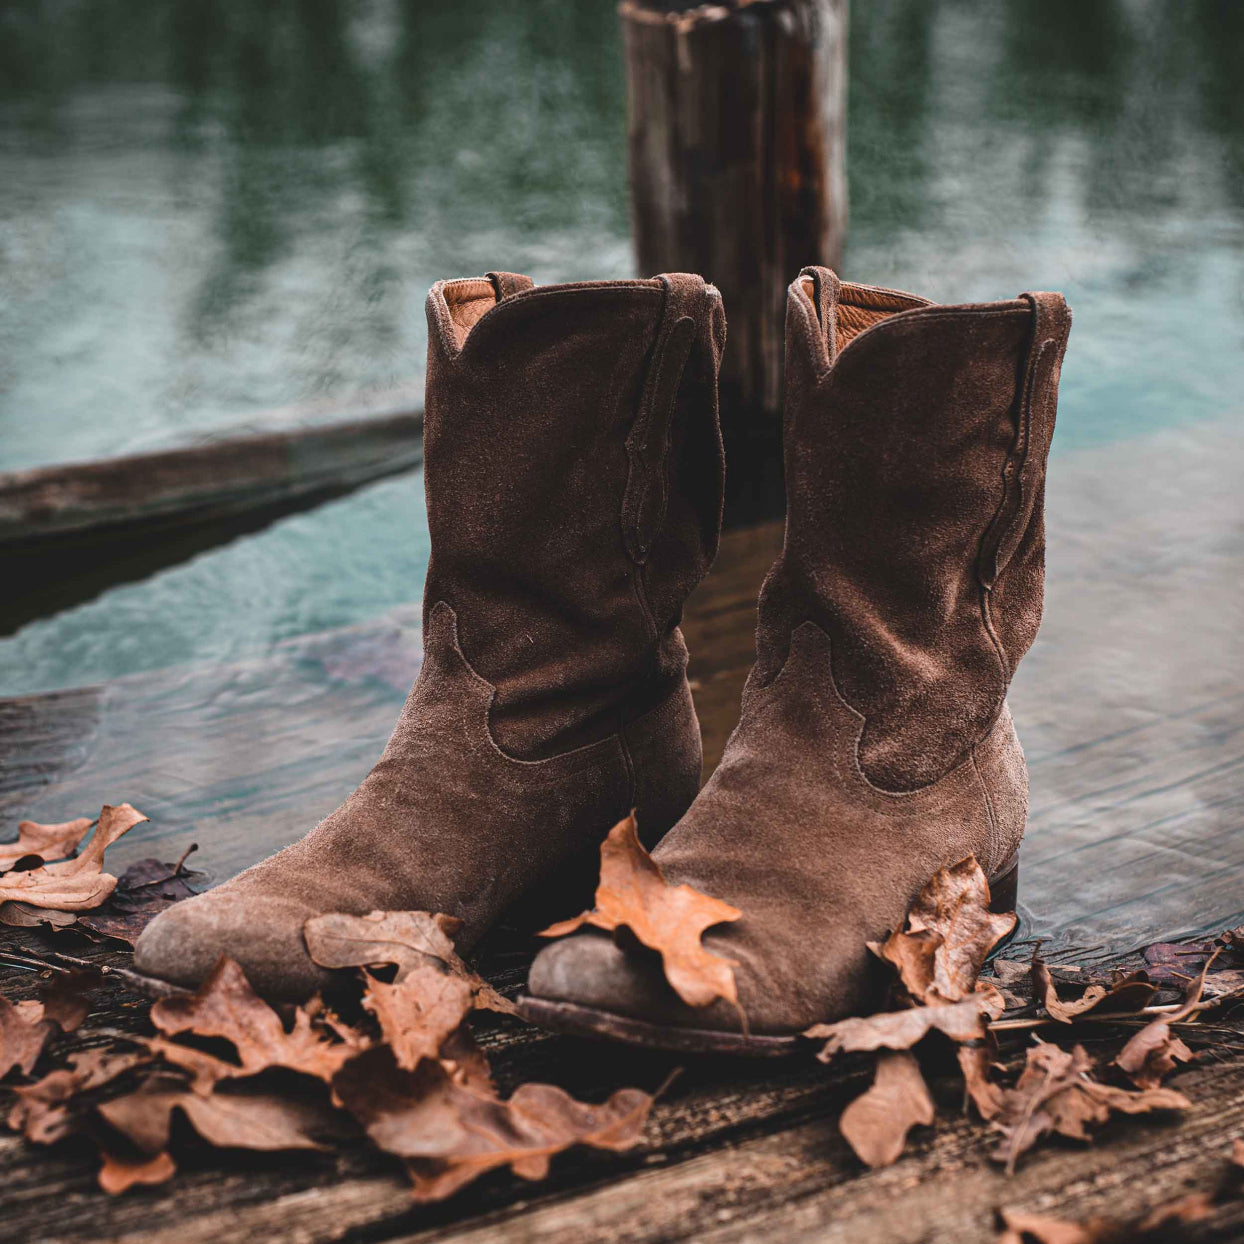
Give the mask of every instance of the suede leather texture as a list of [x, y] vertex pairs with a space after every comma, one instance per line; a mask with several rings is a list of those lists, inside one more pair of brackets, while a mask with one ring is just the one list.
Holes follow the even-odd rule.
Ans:
[[449, 913], [464, 921], [457, 943], [464, 953], [501, 917], [544, 923], [579, 910], [591, 900], [600, 840], [634, 806], [652, 843], [684, 813], [697, 791], [702, 751], [678, 624], [685, 597], [709, 568], [720, 536], [723, 466], [715, 383], [726, 329], [719, 294], [699, 278], [678, 274], [652, 280], [534, 288], [526, 277], [495, 272], [486, 278], [437, 283], [427, 299], [430, 335], [425, 424], [425, 475], [432, 554], [424, 595], [424, 664], [382, 758], [348, 800], [305, 838], [224, 884], [162, 913], [141, 935], [134, 953], [138, 971], [185, 986], [200, 984], [223, 952], [238, 960], [254, 987], [271, 999], [302, 1000], [329, 979], [308, 957], [302, 933], [307, 918], [325, 912], [415, 909]]
[[[742, 909], [742, 919], [707, 932], [704, 945], [735, 961], [739, 998], [753, 1033], [790, 1034], [875, 1004], [881, 975], [865, 946], [899, 925], [919, 890], [936, 870], [974, 853], [991, 879], [1011, 868], [1027, 816], [1027, 771], [1004, 697], [1011, 675], [1036, 633], [1042, 605], [1044, 474], [1070, 317], [1058, 294], [1027, 295], [1013, 302], [943, 308], [895, 291], [843, 285], [826, 269], [806, 269], [788, 291], [785, 442], [788, 513], [785, 544], [761, 591], [756, 662], [745, 688], [740, 721], [714, 774], [689, 811], [653, 852], [671, 883], [685, 883]], [[684, 1005], [665, 982], [656, 955], [588, 930], [542, 950], [530, 972], [531, 993], [667, 1025], [739, 1030], [739, 1016], [721, 1001], [701, 1010]]]

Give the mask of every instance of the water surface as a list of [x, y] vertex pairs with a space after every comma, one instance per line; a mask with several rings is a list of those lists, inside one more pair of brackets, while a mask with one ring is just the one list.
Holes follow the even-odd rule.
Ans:
[[[30, 0], [0, 11], [0, 469], [159, 447], [252, 420], [269, 409], [420, 380], [425, 342], [423, 299], [433, 279], [504, 267], [547, 281], [631, 275], [620, 42], [612, 3], [484, 0], [246, 5], [237, 0], [82, 0], [68, 5]], [[1236, 413], [1244, 381], [1244, 94], [1238, 89], [1244, 5], [1133, 0], [870, 0], [853, 6], [850, 115], [851, 226], [843, 274], [952, 301], [1009, 297], [1024, 289], [1061, 288], [1075, 311], [1055, 454]], [[52, 689], [185, 662], [255, 656], [291, 635], [366, 619], [419, 595], [428, 550], [418, 474], [386, 481], [25, 627], [0, 643], [0, 694]]]

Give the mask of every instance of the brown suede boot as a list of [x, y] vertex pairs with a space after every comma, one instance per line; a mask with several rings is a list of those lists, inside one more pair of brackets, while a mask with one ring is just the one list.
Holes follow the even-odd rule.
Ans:
[[712, 563], [719, 537], [724, 467], [717, 413], [717, 375], [726, 326], [719, 292], [694, 275], [534, 288], [528, 277], [500, 274], [439, 283], [430, 291], [424, 473], [432, 552], [424, 593], [424, 664], [388, 746], [360, 788], [306, 838], [207, 893], [168, 909], [146, 929], [134, 950], [137, 971], [178, 985], [197, 986], [223, 952], [240, 962], [253, 986], [270, 998], [302, 999], [327, 979], [306, 954], [303, 923], [318, 913], [417, 908], [459, 917], [464, 952], [502, 915], [542, 891], [540, 923], [560, 909], [570, 915], [591, 900], [600, 840], [635, 805], [653, 842], [679, 819], [696, 794], [701, 760], [699, 730], [685, 673], [687, 653], [678, 625], [684, 600]]
[[983, 305], [938, 306], [908, 294], [841, 283], [829, 270], [810, 267], [788, 290], [785, 455], [789, 506], [785, 544], [761, 591], [756, 663], [744, 693], [741, 719], [713, 776], [688, 813], [653, 852], [666, 876], [741, 909], [743, 917], [706, 933], [703, 945], [732, 961], [749, 1033], [725, 1001], [693, 1010], [669, 989], [656, 955], [592, 930], [544, 949], [531, 969], [528, 1015], [549, 1026], [676, 1048], [786, 1053], [806, 1026], [847, 1016], [876, 1001], [867, 943], [899, 926], [916, 895], [937, 869], [975, 853], [1002, 903], [1013, 906], [1017, 853], [1027, 813], [1027, 772], [1004, 697], [1013, 672], [1035, 637], [1043, 604], [1044, 474], [1070, 317], [1061, 295], [1044, 293]]

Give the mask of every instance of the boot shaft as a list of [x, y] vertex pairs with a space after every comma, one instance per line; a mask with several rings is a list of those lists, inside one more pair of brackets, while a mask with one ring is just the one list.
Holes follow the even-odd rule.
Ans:
[[686, 651], [677, 628], [684, 600], [712, 562], [719, 536], [724, 468], [717, 411], [717, 373], [726, 330], [720, 295], [696, 276], [534, 288], [528, 278], [492, 273], [487, 279], [440, 282], [428, 294], [429, 342], [425, 423], [425, 482], [432, 550], [425, 590], [425, 615], [442, 600], [456, 612], [462, 650], [477, 672], [497, 689], [490, 723], [498, 745], [516, 757], [532, 759], [605, 737], [670, 693], [685, 675]]
[[812, 620], [830, 636], [835, 680], [844, 699], [867, 720], [857, 758], [867, 779], [885, 790], [912, 790], [936, 780], [960, 762], [996, 721], [1013, 671], [1035, 637], [1041, 614], [1044, 570], [1044, 479], [1070, 314], [1058, 294], [1027, 294], [1011, 302], [942, 307], [912, 295], [842, 283], [829, 270], [811, 268], [793, 283], [788, 294], [785, 441], [788, 511], [785, 546], [762, 591], [755, 680], [763, 686], [780, 671], [795, 626]]

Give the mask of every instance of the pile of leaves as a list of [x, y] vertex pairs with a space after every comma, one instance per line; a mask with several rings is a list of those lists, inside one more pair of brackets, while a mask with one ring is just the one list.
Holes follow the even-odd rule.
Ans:
[[[64, 955], [36, 1001], [0, 1001], [0, 1078], [19, 1074], [8, 1122], [34, 1143], [49, 1144], [77, 1134], [91, 1138], [101, 1155], [100, 1185], [112, 1193], [174, 1175], [180, 1146], [194, 1139], [225, 1149], [320, 1150], [365, 1143], [403, 1163], [417, 1201], [438, 1201], [499, 1166], [525, 1179], [543, 1178], [554, 1155], [574, 1145], [619, 1152], [640, 1142], [655, 1095], [635, 1088], [620, 1089], [601, 1105], [582, 1103], [552, 1084], [525, 1083], [503, 1098], [469, 1023], [478, 1010], [515, 1014], [515, 1006], [467, 966], [454, 949], [458, 922], [443, 914], [408, 911], [315, 917], [303, 930], [310, 957], [354, 987], [280, 1012], [255, 995], [239, 965], [223, 957], [198, 991], [154, 1002], [146, 1034], [100, 1033], [107, 1043], [76, 1049], [61, 1066], [32, 1079], [47, 1043], [82, 1026], [97, 979]], [[1085, 1143], [1110, 1118], [1182, 1110], [1190, 1103], [1165, 1080], [1195, 1057], [1189, 1045], [1203, 1016], [1244, 996], [1235, 963], [1244, 961], [1244, 930], [1226, 934], [1217, 946], [1153, 948], [1145, 971], [1115, 974], [1068, 995], [1076, 970], [996, 958], [988, 979], [985, 964], [1016, 918], [990, 912], [989, 885], [972, 857], [934, 875], [897, 931], [870, 948], [892, 977], [882, 1011], [809, 1028], [823, 1062], [861, 1053], [874, 1061], [872, 1084], [841, 1113], [840, 1131], [863, 1163], [878, 1167], [898, 1160], [914, 1127], [933, 1123], [937, 1109], [926, 1076], [948, 1066], [962, 1079], [966, 1101], [992, 1135], [991, 1157], [1009, 1173], [1036, 1144], [1055, 1136]], [[45, 913], [67, 913], [86, 934], [130, 941], [154, 912], [192, 892], [181, 867], [144, 861], [119, 880], [103, 872], [103, 850], [143, 817], [128, 805], [103, 809], [88, 847], [74, 856], [92, 823], [22, 827], [18, 844], [0, 848], [0, 902], [20, 905], [16, 923], [56, 924]], [[669, 984], [691, 1005], [738, 1001], [732, 963], [701, 945], [704, 931], [743, 914], [717, 899], [669, 882], [641, 844], [633, 817], [617, 825], [605, 841], [594, 909], [545, 931], [555, 937], [588, 924], [637, 941], [660, 955]], [[1077, 1225], [1009, 1213], [1000, 1225], [1009, 1244], [1084, 1244], [1143, 1237], [1150, 1221]], [[1161, 1207], [1149, 1216], [1160, 1225], [1208, 1213], [1204, 1196]], [[1086, 1052], [1104, 1023], [1131, 1035], [1109, 1059]], [[1157, 990], [1182, 985], [1183, 1001], [1154, 1006]]]
[[[416, 1201], [440, 1200], [494, 1167], [505, 1166], [528, 1180], [545, 1176], [551, 1156], [575, 1144], [620, 1151], [639, 1141], [654, 1097], [637, 1089], [619, 1089], [602, 1105], [583, 1104], [553, 1085], [524, 1084], [506, 1101], [498, 1095], [487, 1060], [464, 1023], [475, 1008], [511, 1011], [513, 1006], [467, 968], [453, 949], [451, 918], [420, 912], [377, 912], [365, 917], [330, 915], [309, 922], [307, 942], [323, 965], [351, 969], [359, 977], [361, 1009], [349, 1023], [317, 997], [283, 1017], [254, 993], [237, 963], [223, 957], [197, 993], [155, 1001], [150, 1013], [154, 1037], [113, 1035], [111, 1044], [71, 1055], [68, 1065], [17, 1089], [8, 1124], [36, 1143], [50, 1144], [74, 1133], [89, 1136], [101, 1152], [100, 1186], [110, 1193], [167, 1180], [176, 1172], [174, 1122], [179, 1116], [200, 1139], [218, 1148], [266, 1150], [322, 1149], [365, 1142], [404, 1161]], [[0, 1001], [0, 1075], [16, 1067], [28, 1075], [53, 1030], [71, 1031], [87, 1012], [63, 1019], [66, 981], [57, 975], [44, 1002], [14, 1005]], [[391, 980], [373, 973], [387, 964]]]
[[[105, 805], [95, 821], [85, 817], [58, 824], [21, 821], [17, 841], [0, 845], [0, 924], [16, 927], [71, 928], [93, 938], [118, 940], [132, 946], [148, 922], [173, 903], [193, 894], [196, 877], [184, 867], [194, 845], [173, 865], [150, 858], [139, 860], [118, 878], [103, 871], [105, 852], [126, 832], [149, 819], [128, 803], [115, 806]], [[83, 841], [93, 829], [88, 846], [80, 851]]]
[[[1183, 1110], [1191, 1103], [1162, 1081], [1193, 1053], [1174, 1031], [1210, 1007], [1236, 1001], [1236, 992], [1219, 990], [1213, 1004], [1202, 1000], [1214, 955], [1205, 957], [1200, 977], [1188, 981], [1184, 1002], [1155, 1008], [1149, 1005], [1158, 988], [1145, 972], [1115, 973], [1109, 983], [1092, 983], [1072, 1000], [1061, 997], [1051, 969], [1035, 954], [1030, 965], [1001, 961], [1000, 981], [1014, 985], [1026, 974], [1034, 1001], [1033, 1005], [980, 975], [990, 951], [1012, 930], [1015, 916], [990, 913], [987, 881], [972, 857], [938, 872], [919, 895], [903, 928], [870, 949], [894, 971], [887, 1009], [873, 1015], [813, 1026], [805, 1035], [825, 1043], [818, 1057], [827, 1063], [842, 1052], [877, 1051], [874, 1084], [842, 1113], [840, 1130], [861, 1160], [872, 1166], [890, 1164], [902, 1153], [911, 1127], [933, 1123], [935, 1107], [914, 1048], [939, 1039], [953, 1043], [968, 1099], [998, 1138], [990, 1155], [1011, 1173], [1022, 1155], [1048, 1135], [1085, 1141], [1112, 1116]], [[1069, 1047], [1034, 1036], [1037, 1029], [1072, 1036], [1087, 1023], [1143, 1021], [1118, 1054], [1102, 1067], [1077, 1043]], [[1008, 1082], [998, 1058], [1000, 1036], [1034, 1032], [1019, 1072]], [[1037, 1015], [998, 1021], [1009, 1005]]]

